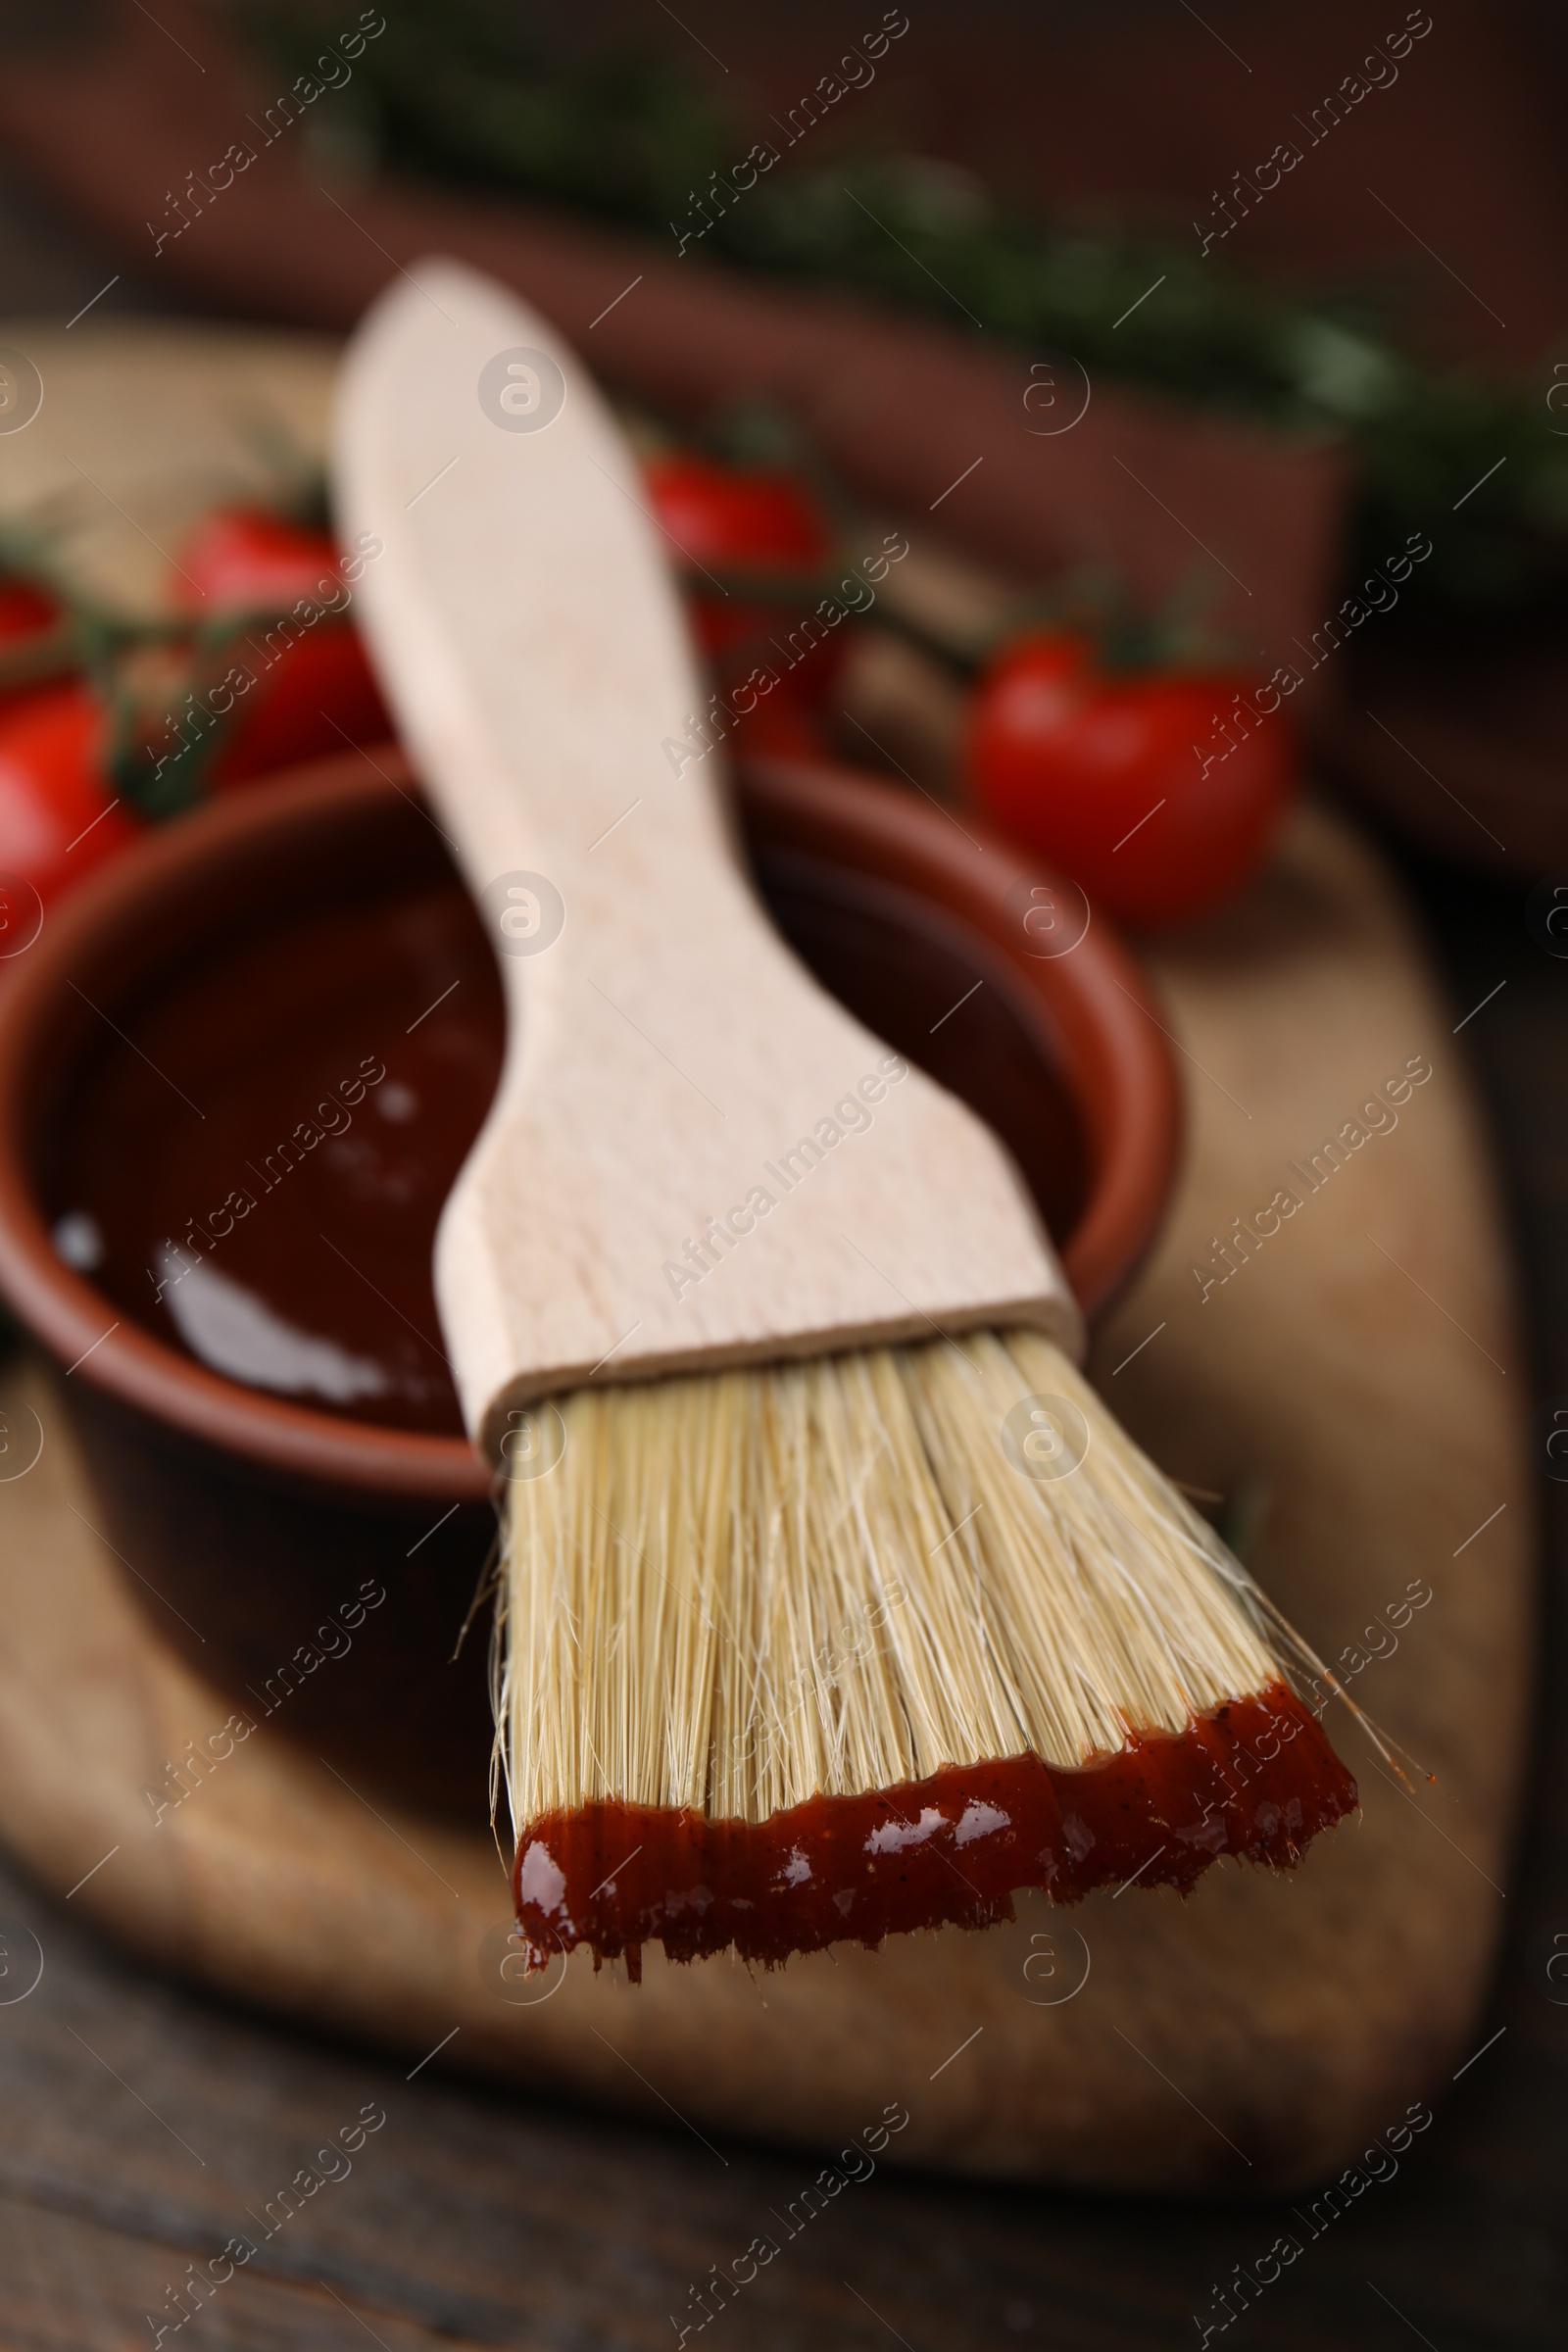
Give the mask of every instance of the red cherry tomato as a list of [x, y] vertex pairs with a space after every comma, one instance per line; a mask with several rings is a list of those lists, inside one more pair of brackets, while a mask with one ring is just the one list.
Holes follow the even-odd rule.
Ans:
[[736, 719], [734, 738], [747, 753], [821, 764], [831, 762], [836, 755], [829, 731], [815, 708], [796, 698], [777, 693], [759, 700], [754, 710]]
[[815, 576], [831, 556], [834, 538], [809, 489], [794, 475], [781, 469], [736, 466], [694, 453], [677, 453], [651, 461], [644, 473], [657, 516], [689, 561]]
[[330, 536], [254, 507], [216, 510], [199, 523], [179, 549], [175, 585], [182, 608], [207, 623], [256, 616], [236, 634], [228, 659], [252, 682], [235, 695], [232, 721], [207, 772], [207, 782], [220, 789], [358, 744], [383, 741], [394, 732], [358, 633], [341, 609], [345, 601], [338, 552]]
[[57, 625], [61, 617], [61, 610], [57, 602], [43, 590], [28, 581], [12, 578], [0, 578], [0, 647], [6, 648], [43, 634]]
[[28, 886], [45, 905], [136, 838], [142, 826], [104, 780], [109, 719], [102, 706], [81, 681], [72, 680], [20, 695], [0, 711], [0, 934], [24, 924]]
[[1023, 636], [1004, 648], [980, 679], [970, 713], [965, 761], [973, 798], [1004, 829], [1073, 878], [1115, 914], [1137, 924], [1161, 924], [1200, 914], [1232, 895], [1262, 862], [1295, 786], [1298, 761], [1290, 722], [1282, 711], [1229, 728], [1235, 744], [1228, 752], [1216, 722], [1228, 719], [1250, 682], [1237, 673], [1112, 673], [1099, 668], [1088, 641], [1067, 631], [1048, 630]]
[[[831, 525], [807, 484], [783, 469], [730, 466], [699, 454], [680, 453], [654, 460], [644, 470], [650, 502], [672, 558], [693, 568], [690, 607], [699, 643], [722, 680], [743, 675], [756, 663], [772, 670], [778, 681], [771, 695], [819, 702], [831, 689], [840, 651], [836, 632], [812, 643], [793, 633], [815, 605], [817, 586], [835, 552]], [[723, 594], [701, 585], [701, 569], [767, 580], [767, 599]]]
[[63, 608], [47, 591], [24, 579], [0, 577], [0, 705], [36, 686], [42, 677], [65, 672], [71, 665], [71, 656], [65, 640]]
[[337, 550], [328, 533], [298, 523], [262, 507], [236, 506], [213, 510], [195, 525], [178, 550], [175, 593], [184, 610], [201, 616], [216, 612], [282, 610], [304, 595], [328, 596], [333, 593], [338, 571]]

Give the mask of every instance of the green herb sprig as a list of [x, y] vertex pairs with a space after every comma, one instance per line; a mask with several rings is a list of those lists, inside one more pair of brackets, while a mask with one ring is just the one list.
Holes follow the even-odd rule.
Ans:
[[[692, 251], [800, 280], [832, 283], [1004, 338], [1028, 357], [1069, 354], [1090, 370], [1293, 436], [1333, 440], [1350, 449], [1359, 481], [1350, 557], [1357, 569], [1415, 530], [1434, 539], [1418, 610], [1506, 626], [1523, 612], [1568, 603], [1568, 434], [1558, 435], [1544, 397], [1430, 362], [1366, 290], [1303, 295], [1259, 280], [1174, 238], [1130, 227], [1073, 226], [1000, 202], [966, 172], [908, 155], [846, 159], [824, 126], [806, 161], [783, 157], [740, 196], [724, 197], [736, 163], [768, 128], [747, 125], [681, 64], [640, 52], [562, 60], [510, 0], [401, 0], [332, 104], [354, 127], [356, 150], [441, 181], [540, 198], [666, 237], [673, 254], [684, 231], [697, 233]], [[319, 0], [236, 0], [236, 14], [285, 71], [306, 72], [331, 13]]]

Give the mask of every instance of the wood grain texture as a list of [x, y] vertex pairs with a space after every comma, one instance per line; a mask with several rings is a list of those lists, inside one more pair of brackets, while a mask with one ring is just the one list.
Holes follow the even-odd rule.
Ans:
[[[1272, 1491], [1253, 1563], [1262, 1581], [1332, 1659], [1417, 1579], [1433, 1595], [1353, 1689], [1437, 1781], [1401, 1792], [1338, 1719], [1334, 1733], [1363, 1781], [1364, 1814], [1318, 1843], [1295, 1878], [1216, 1868], [1188, 1902], [1130, 1889], [1064, 1913], [1026, 1897], [1012, 1929], [895, 1939], [875, 1956], [845, 1948], [757, 1980], [720, 1960], [683, 1972], [652, 1962], [640, 1993], [579, 1958], [537, 2006], [514, 2006], [481, 1976], [481, 1945], [508, 1917], [503, 1868], [486, 1839], [398, 1816], [261, 1730], [155, 1827], [141, 1788], [227, 1711], [169, 1657], [100, 1544], [58, 1402], [41, 1397], [45, 1451], [29, 1475], [0, 1489], [0, 1836], [61, 1893], [102, 1862], [72, 1901], [142, 1952], [243, 1996], [421, 2056], [455, 2030], [452, 2062], [691, 2127], [827, 2147], [897, 2099], [911, 2115], [889, 2159], [967, 2173], [1102, 2185], [1256, 2190], [1304, 2184], [1346, 2162], [1465, 2056], [1497, 1932], [1525, 1713], [1527, 1509], [1513, 1392], [1518, 1380], [1494, 1206], [1450, 1030], [1376, 860], [1334, 821], [1306, 812], [1269, 879], [1241, 907], [1163, 952], [1158, 966], [1192, 1081], [1190, 1169], [1157, 1258], [1101, 1340], [1095, 1369], [1130, 1428], [1177, 1477], [1222, 1492], [1260, 1475]], [[1412, 1056], [1434, 1065], [1388, 1132], [1369, 1137], [1230, 1282], [1201, 1298], [1191, 1269], [1234, 1216], [1253, 1213]]]
[[[509, 1049], [495, 1103], [442, 1212], [435, 1288], [470, 1436], [496, 1460], [510, 1408], [606, 1377], [624, 1380], [993, 1325], [1030, 1323], [1077, 1353], [1082, 1324], [1014, 1166], [973, 1112], [884, 1049], [808, 976], [765, 919], [730, 840], [721, 774], [664, 546], [645, 509], [634, 460], [584, 364], [548, 320], [474, 271], [433, 260], [378, 301], [348, 350], [334, 434], [334, 478], [345, 540], [368, 552], [358, 609], [394, 715], [492, 928], [508, 992]], [[716, 1281], [701, 1282], [685, 1251], [713, 1219]], [[861, 1134], [848, 1135], [861, 1087], [882, 1106]], [[520, 351], [521, 381], [503, 385], [496, 371]]]

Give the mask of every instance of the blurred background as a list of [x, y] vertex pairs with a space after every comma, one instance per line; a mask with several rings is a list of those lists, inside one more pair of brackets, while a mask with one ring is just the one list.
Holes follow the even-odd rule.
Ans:
[[[1243, 888], [1302, 778], [1364, 828], [1396, 869], [1459, 1023], [1492, 1139], [1527, 1331], [1531, 1473], [1542, 1514], [1542, 1611], [1532, 1758], [1496, 1979], [1477, 2043], [1502, 2036], [1400, 2170], [1241, 2326], [1257, 2345], [1526, 2347], [1557, 2341], [1567, 2285], [1568, 2015], [1544, 1960], [1568, 1929], [1568, 1749], [1564, 1722], [1568, 1518], [1547, 1442], [1568, 1384], [1568, 937], [1553, 922], [1568, 887], [1568, 13], [1542, 0], [1279, 8], [1245, 0], [1104, 0], [1098, 9], [909, 0], [908, 11], [635, 0], [554, 16], [486, 0], [214, 6], [8, 0], [0, 14], [0, 322], [86, 340], [103, 410], [144, 325], [211, 321], [343, 333], [392, 270], [443, 247], [524, 285], [600, 366], [665, 484], [683, 545], [740, 578], [768, 572], [762, 620], [786, 625], [821, 564], [809, 534], [752, 542], [702, 466], [782, 468], [817, 515], [940, 511], [941, 561], [908, 566], [881, 642], [849, 654], [832, 711], [791, 695], [753, 723], [755, 748], [865, 763], [986, 812], [1152, 936]], [[103, 1947], [58, 1910], [46, 1941], [70, 1993], [57, 2018], [6, 2010], [0, 2063], [12, 2127], [0, 2176], [8, 2341], [75, 2347], [124, 2345], [215, 2227], [216, 2205], [139, 2193], [139, 2116], [93, 2054], [118, 2036], [167, 2053], [167, 2129], [222, 2143], [394, 2085], [422, 2118], [365, 2184], [362, 2319], [297, 2248], [245, 2305], [199, 2321], [214, 2342], [654, 2344], [712, 2256], [796, 2180], [790, 2160], [618, 2123], [405, 2070], [233, 2012]], [[827, 2221], [749, 2323], [759, 2343], [1186, 2343], [1218, 2279], [1289, 2223], [1273, 2205], [1133, 2202], [882, 2177]], [[1067, 640], [1142, 727], [1127, 808], [1155, 797], [1172, 727], [1185, 794], [1207, 747], [1222, 790], [1131, 879], [1062, 809], [1083, 745], [1021, 740], [1004, 698], [1017, 665]], [[0, 437], [0, 553], [47, 601], [16, 625], [20, 680], [78, 588], [72, 644], [142, 749], [183, 692], [130, 631], [69, 501], [40, 516], [24, 442]], [[729, 691], [756, 652], [714, 626], [706, 649]], [[485, 2291], [442, 2218], [460, 2204], [484, 2242]], [[9, 1908], [41, 1916], [41, 1897], [16, 1880]], [[849, 2270], [879, 2308], [844, 2302]]]

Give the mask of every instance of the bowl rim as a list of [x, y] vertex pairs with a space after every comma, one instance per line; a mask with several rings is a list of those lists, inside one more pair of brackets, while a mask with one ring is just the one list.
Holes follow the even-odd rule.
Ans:
[[[159, 954], [145, 945], [163, 908], [174, 915], [198, 884], [242, 893], [259, 856], [418, 790], [403, 751], [390, 745], [339, 755], [247, 787], [155, 832], [82, 880], [0, 983], [0, 1297], [73, 1378], [185, 1436], [299, 1482], [415, 1500], [481, 1500], [493, 1493], [493, 1474], [464, 1438], [400, 1431], [325, 1413], [229, 1381], [125, 1317], [85, 1277], [59, 1259], [31, 1182], [27, 1122], [51, 1045], [99, 978], [132, 958], [155, 970]], [[861, 770], [778, 759], [742, 759], [736, 779], [740, 808], [766, 847], [820, 855], [831, 840], [833, 864], [938, 906], [986, 949], [1013, 1008], [1051, 1049], [1067, 1048], [1069, 1084], [1088, 1143], [1089, 1182], [1083, 1213], [1059, 1251], [1068, 1281], [1087, 1315], [1102, 1312], [1152, 1245], [1169, 1196], [1180, 1143], [1180, 1098], [1173, 1056], [1143, 971], [1095, 907], [1081, 944], [1054, 959], [1031, 954], [1017, 886], [1063, 886], [966, 812], [961, 828], [949, 811]]]

